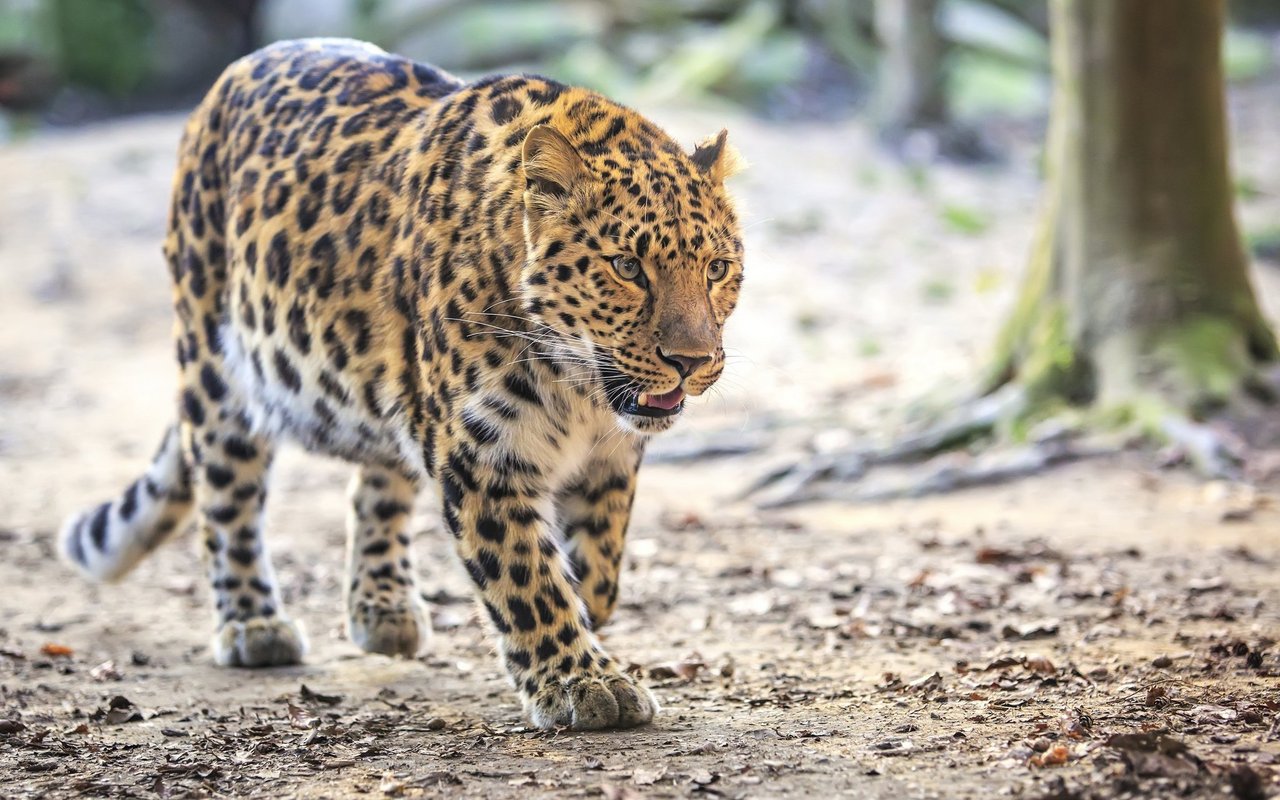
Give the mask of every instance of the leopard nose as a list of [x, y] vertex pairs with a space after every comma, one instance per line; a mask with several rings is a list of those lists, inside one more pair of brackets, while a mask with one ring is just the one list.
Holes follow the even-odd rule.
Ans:
[[690, 355], [668, 352], [659, 347], [658, 354], [660, 359], [675, 368], [681, 378], [686, 378], [692, 374], [698, 369], [712, 360], [710, 355]]

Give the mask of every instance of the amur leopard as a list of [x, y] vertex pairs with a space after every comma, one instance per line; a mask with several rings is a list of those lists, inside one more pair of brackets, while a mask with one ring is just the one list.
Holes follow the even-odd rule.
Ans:
[[593, 632], [615, 609], [624, 541], [645, 439], [672, 426], [688, 397], [710, 388], [723, 370], [722, 329], [736, 303], [743, 278], [741, 228], [723, 182], [740, 163], [723, 131], [687, 152], [645, 118], [593, 92], [536, 77], [509, 74], [467, 84], [442, 70], [348, 40], [307, 40], [274, 44], [231, 65], [193, 114], [182, 137], [164, 252], [172, 275], [179, 413], [146, 473], [116, 498], [69, 520], [61, 536], [64, 556], [96, 580], [117, 580], [191, 518], [198, 530], [216, 609], [213, 654], [217, 664], [250, 667], [299, 663], [305, 637], [283, 608], [264, 539], [263, 514], [273, 450], [284, 436], [359, 465], [350, 487], [346, 601], [350, 638], [367, 652], [413, 655], [429, 633], [418, 606], [407, 524], [416, 493], [432, 478], [442, 491], [442, 517], [496, 636], [498, 652], [533, 724], [584, 729], [643, 725], [655, 713], [655, 699], [607, 654]]

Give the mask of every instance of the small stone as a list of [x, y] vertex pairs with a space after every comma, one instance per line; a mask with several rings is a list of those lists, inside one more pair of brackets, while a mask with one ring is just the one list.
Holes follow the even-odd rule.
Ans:
[[1152, 662], [1153, 666], [1160, 669], [1165, 669], [1171, 667], [1174, 661], [1167, 655], [1162, 655], [1155, 658]]

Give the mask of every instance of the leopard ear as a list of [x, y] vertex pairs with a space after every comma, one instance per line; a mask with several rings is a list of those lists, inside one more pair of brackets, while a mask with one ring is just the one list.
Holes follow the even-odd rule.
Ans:
[[522, 160], [526, 183], [526, 190], [530, 198], [546, 201], [560, 201], [566, 198], [575, 186], [582, 182], [588, 175], [587, 167], [574, 147], [559, 131], [548, 125], [537, 125], [531, 129], [524, 139], [522, 150]]
[[723, 128], [718, 134], [707, 138], [697, 144], [693, 153], [691, 159], [700, 172], [715, 182], [722, 182], [745, 168], [745, 161], [735, 147], [727, 143], [728, 132]]

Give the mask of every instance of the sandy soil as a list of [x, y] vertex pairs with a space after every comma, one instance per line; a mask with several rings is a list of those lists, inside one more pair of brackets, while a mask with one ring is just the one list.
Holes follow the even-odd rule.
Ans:
[[[1081, 464], [1008, 486], [906, 502], [762, 512], [733, 498], [749, 480], [809, 444], [883, 436], [901, 419], [904, 402], [974, 370], [1017, 281], [1037, 194], [1032, 146], [1014, 143], [1009, 165], [980, 171], [942, 166], [920, 175], [882, 161], [857, 125], [777, 127], [739, 118], [729, 126], [755, 167], [741, 182], [751, 233], [748, 291], [730, 336], [737, 356], [725, 381], [656, 452], [669, 456], [706, 435], [765, 445], [746, 457], [647, 466], [632, 528], [621, 610], [605, 633], [608, 646], [652, 684], [666, 709], [652, 727], [617, 734], [531, 731], [497, 669], [434, 511], [425, 500], [415, 520], [422, 588], [432, 605], [435, 637], [429, 654], [411, 661], [361, 655], [342, 635], [340, 587], [344, 466], [289, 451], [279, 465], [270, 513], [271, 540], [290, 609], [308, 627], [314, 650], [303, 667], [249, 672], [217, 669], [209, 664], [207, 596], [189, 538], [166, 549], [118, 586], [91, 587], [51, 557], [52, 536], [63, 514], [114, 493], [139, 473], [173, 410], [168, 292], [158, 248], [179, 118], [163, 117], [107, 125], [0, 149], [0, 783], [6, 796], [132, 796], [765, 797], [1280, 797], [1280, 512], [1271, 487], [1204, 486], [1140, 453]], [[1275, 87], [1260, 87], [1239, 112], [1238, 161], [1260, 191], [1242, 209], [1246, 222], [1277, 214], [1280, 176], [1270, 123], [1280, 105]], [[709, 115], [672, 111], [658, 118], [687, 141], [724, 122]], [[1280, 269], [1260, 264], [1256, 275], [1272, 310], [1280, 299]]]

